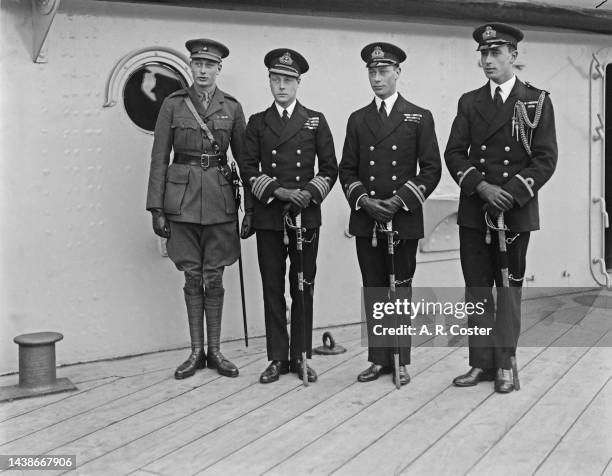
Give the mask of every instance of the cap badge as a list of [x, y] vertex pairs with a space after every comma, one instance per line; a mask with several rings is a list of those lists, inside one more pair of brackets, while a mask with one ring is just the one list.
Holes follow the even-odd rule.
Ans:
[[495, 30], [490, 26], [486, 26], [485, 30], [482, 35], [482, 39], [485, 40], [489, 40], [495, 38], [496, 38], [496, 30]]
[[293, 64], [293, 60], [289, 52], [285, 52], [279, 59], [280, 62], [285, 65], [291, 65]]
[[384, 58], [384, 53], [381, 47], [380, 46], [376, 46], [373, 51], [371, 55], [372, 58]]

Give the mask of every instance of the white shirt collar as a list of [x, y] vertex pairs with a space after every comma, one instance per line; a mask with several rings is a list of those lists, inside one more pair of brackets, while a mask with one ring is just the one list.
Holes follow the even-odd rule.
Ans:
[[[384, 100], [385, 102], [385, 108], [387, 112], [387, 115], [389, 115], [398, 97], [398, 93], [396, 90], [396, 92]], [[377, 96], [375, 96], [376, 107], [378, 111], [380, 108], [381, 103], [383, 100]]]
[[283, 114], [283, 110], [287, 109], [287, 113], [290, 119], [297, 102], [297, 100], [294, 100], [292, 104], [285, 108], [281, 106], [277, 103], [276, 102], [274, 103], [276, 107], [280, 117], [282, 118]]
[[493, 99], [495, 91], [498, 86], [501, 88], [501, 95], [503, 102], [505, 102], [515, 84], [516, 80], [516, 76], [514, 74], [510, 79], [503, 83], [499, 85], [491, 80], [489, 81], [491, 96]]

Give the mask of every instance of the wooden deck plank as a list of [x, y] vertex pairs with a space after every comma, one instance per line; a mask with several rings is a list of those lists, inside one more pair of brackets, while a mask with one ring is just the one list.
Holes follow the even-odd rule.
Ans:
[[[478, 475], [499, 474], [500, 469], [512, 467], [518, 474], [532, 474], [541, 462], [583, 410], [612, 376], [612, 348], [598, 347], [589, 350], [587, 354], [548, 392], [504, 436], [501, 440], [486, 453], [468, 473]], [[595, 474], [585, 471], [587, 467], [582, 467], [580, 474]], [[599, 467], [597, 473], [599, 474], [603, 468]]]
[[[151, 362], [158, 362], [148, 355], [140, 357], [147, 362], [141, 364], [130, 362], [135, 359], [124, 359], [116, 361], [112, 361], [113, 373], [128, 375], [135, 371], [143, 370], [142, 373], [116, 380], [113, 385], [102, 386], [81, 399], [77, 398], [78, 394], [70, 394], [73, 399], [64, 402], [65, 397], [56, 397], [52, 400], [57, 403], [52, 412], [47, 411], [46, 405], [36, 404], [34, 400], [18, 404], [20, 411], [7, 416], [4, 420], [24, 415], [22, 419], [13, 420], [3, 425], [0, 421], [0, 444], [5, 444], [34, 432], [83, 414], [93, 410], [111, 400], [129, 397], [138, 392], [166, 381], [174, 369], [174, 362], [172, 367], [166, 367], [156, 371], [150, 370]], [[251, 344], [248, 354], [238, 347], [228, 349], [228, 355], [237, 362], [252, 359], [254, 355], [264, 355], [265, 339], [260, 339], [255, 345]], [[337, 334], [342, 338], [348, 337], [355, 329], [342, 329]], [[67, 434], [62, 434], [62, 441], [66, 441]], [[92, 364], [86, 364], [85, 367], [91, 368]], [[28, 406], [33, 406], [32, 410], [27, 410]], [[54, 442], [54, 437], [46, 439]], [[83, 373], [77, 370], [76, 374]], [[61, 433], [61, 429], [54, 429], [58, 431]]]
[[612, 434], [609, 430], [612, 426], [612, 381], [608, 380], [606, 384], [562, 437], [558, 445], [554, 447], [547, 457], [536, 470], [534, 474], [552, 474], [562, 476], [571, 476], [579, 474], [593, 474], [598, 475], [602, 474], [612, 455]]
[[[414, 412], [448, 387], [451, 378], [456, 374], [457, 370], [465, 365], [465, 358], [456, 349], [425, 372], [416, 376], [410, 384], [398, 391], [388, 392], [374, 403], [332, 429], [316, 440], [306, 444], [299, 450], [287, 454], [274, 466], [269, 468], [264, 474], [282, 475], [292, 473], [299, 467], [299, 474], [328, 474], [387, 431], [391, 427], [406, 416]], [[380, 380], [367, 384], [369, 387], [388, 386], [389, 382]]]
[[[241, 426], [256, 428], [240, 441], [230, 440], [230, 432], [219, 450], [214, 453], [214, 459], [207, 461], [200, 474], [260, 474], [281, 461], [285, 455], [297, 451], [310, 442], [315, 440], [357, 413], [363, 410], [387, 394], [396, 391], [389, 376], [384, 378], [374, 385], [356, 382], [356, 374], [369, 364], [358, 360], [351, 369], [345, 367], [341, 371], [348, 385], [338, 392], [285, 422], [287, 413], [283, 412], [283, 420], [273, 422], [272, 429], [270, 423], [262, 426], [257, 421], [251, 422], [245, 417], [235, 422], [234, 434]], [[449, 354], [454, 349], [444, 348], [418, 348], [412, 353], [416, 364], [412, 367], [413, 377], [426, 370], [437, 361]], [[272, 405], [279, 404], [273, 401]]]
[[80, 384], [76, 391], [48, 395], [26, 399], [21, 399], [0, 403], [0, 423], [13, 419], [39, 409], [45, 408], [57, 402], [69, 399], [75, 396], [92, 390], [97, 387], [111, 383], [117, 379], [117, 377], [108, 377], [98, 380], [93, 380]]
[[[98, 435], [99, 439], [89, 441], [87, 461], [81, 469], [88, 474], [122, 474], [139, 468], [164, 455], [172, 452], [210, 432], [214, 431], [231, 421], [271, 400], [291, 391], [300, 386], [301, 382], [292, 374], [269, 386], [264, 386], [258, 383], [259, 374], [265, 367], [267, 360], [264, 356], [258, 365], [253, 365], [237, 379], [227, 379], [215, 385], [220, 387], [219, 391], [229, 391], [225, 397], [214, 401], [208, 400], [205, 392], [199, 395], [191, 395], [186, 399], [173, 401], [169, 410], [179, 415], [170, 422], [162, 424], [156, 420], [156, 413], [143, 412], [127, 423], [131, 423], [131, 429], [126, 437], [121, 436], [120, 446], [108, 433]], [[344, 361], [364, 352], [363, 348], [357, 347], [326, 361], [323, 357], [315, 357], [320, 377], [325, 378], [324, 374], [330, 369], [339, 365]]]
[[[0, 447], [0, 451], [15, 451], [19, 448], [28, 448], [29, 453], [44, 454], [51, 451], [56, 454], [78, 454], [80, 464], [84, 463], [83, 455], [87, 452], [82, 450], [92, 444], [96, 449], [99, 445], [101, 433], [108, 435], [111, 444], [116, 444], [117, 440], [121, 441], [124, 436], [116, 430], [122, 427], [121, 423], [128, 421], [132, 417], [146, 412], [150, 414], [157, 411], [160, 417], [156, 422], [161, 424], [164, 417], [171, 420], [177, 418], [173, 407], [174, 401], [181, 400], [192, 394], [208, 393], [211, 398], [216, 398], [214, 382], [223, 379], [216, 371], [204, 370], [189, 379], [177, 381], [171, 376], [165, 375], [163, 379], [147, 387], [118, 399], [109, 399], [105, 404], [71, 418], [42, 429], [26, 437], [15, 441], [10, 445]], [[236, 360], [237, 365], [242, 365], [248, 357], [243, 357]], [[124, 425], [123, 429], [128, 430], [130, 425]], [[101, 431], [110, 428], [105, 434]], [[257, 360], [251, 357], [251, 363]], [[223, 398], [225, 393], [217, 397]]]
[[[569, 331], [553, 342], [551, 347], [545, 350], [533, 365], [526, 365], [525, 356], [533, 348], [519, 348], [519, 356], [523, 364], [521, 370], [522, 389], [509, 395], [493, 395], [474, 411], [443, 435], [418, 456], [418, 459], [412, 458], [404, 473], [409, 474], [430, 471], [437, 474], [464, 474], [489, 448], [493, 446], [522, 415], [529, 410], [534, 403], [553, 387], [557, 380], [589, 350], [588, 346], [601, 339], [601, 335], [595, 337], [590, 330], [574, 325]], [[562, 347], [570, 343], [583, 343], [586, 347]], [[503, 412], [498, 411], [503, 404]]]
[[[373, 405], [353, 419], [329, 433], [316, 442], [297, 453], [280, 465], [271, 470], [269, 474], [282, 474], [293, 468], [298, 467], [311, 474], [327, 473], [342, 466], [357, 454], [371, 445], [402, 421], [415, 413], [449, 388], [453, 377], [465, 370], [467, 366], [466, 352], [460, 352], [457, 356], [450, 354], [442, 371], [435, 366], [430, 369], [431, 375], [423, 375], [423, 381], [418, 378], [410, 385], [413, 389], [418, 385], [419, 391], [409, 395], [408, 401], [396, 401], [395, 395], [390, 395]], [[565, 332], [572, 326], [549, 321], [553, 318], [549, 317], [534, 325], [525, 332], [541, 333], [540, 327], [546, 327], [549, 343]], [[528, 348], [525, 355], [536, 355], [538, 350]], [[344, 437], [351, 434], [350, 441]], [[362, 428], [368, 428], [368, 432], [363, 432]], [[394, 412], [388, 409], [400, 409]]]
[[[474, 444], [478, 441], [480, 432], [492, 425], [495, 429], [499, 406], [506, 396], [494, 394], [492, 383], [483, 383], [475, 387], [459, 388], [449, 386], [447, 390], [386, 434], [342, 467], [336, 474], [347, 475], [360, 468], [373, 471], [380, 470], [382, 474], [397, 474], [406, 468], [405, 474], [421, 474], [428, 472], [441, 475], [463, 474], [461, 464], [457, 464], [458, 459], [464, 460], [470, 456], [461, 452], [462, 444]], [[523, 366], [520, 371], [527, 382], [537, 379], [538, 385], [529, 385], [517, 395], [523, 398], [521, 402], [512, 401], [513, 412], [499, 422], [503, 427], [507, 417], [514, 418], [514, 409], [522, 403], [531, 405], [538, 392], [546, 390], [565, 371], [569, 362], [578, 358], [579, 353], [570, 356], [558, 353], [567, 359], [555, 360], [540, 353], [540, 348], [523, 349], [522, 356]], [[444, 437], [448, 432], [474, 418], [474, 414], [486, 414], [489, 420], [468, 426], [475, 437], [461, 435], [467, 439], [460, 441]], [[398, 447], [398, 442], [410, 442]], [[413, 438], [416, 433], [419, 437]]]
[[[117, 379], [110, 383], [93, 389], [88, 392], [79, 394], [69, 399], [59, 401], [47, 407], [33, 411], [0, 424], [0, 432], [3, 436], [0, 447], [1, 454], [11, 454], [10, 448], [25, 444], [23, 439], [20, 443], [16, 441], [44, 430], [105, 405], [109, 402], [128, 397], [145, 389], [159, 384], [168, 378], [166, 370], [153, 373]], [[31, 439], [42, 443], [40, 436], [35, 436]], [[42, 448], [37, 448], [37, 451], [42, 451]]]
[[[79, 393], [81, 389], [86, 390], [108, 383], [110, 379], [115, 380], [125, 377], [135, 377], [166, 370], [170, 376], [177, 364], [182, 362], [188, 354], [186, 349], [176, 350], [119, 359], [59, 367], [57, 371], [58, 378], [69, 378], [80, 389], [75, 392], [36, 397], [0, 403], [0, 423], [6, 419], [30, 412]], [[0, 377], [0, 385], [13, 385], [18, 383], [18, 374]], [[265, 346], [262, 339], [255, 339], [255, 345], [251, 344], [250, 353], [261, 353], [265, 351]], [[237, 343], [231, 343], [233, 348], [228, 349], [227, 355], [233, 358], [244, 354]]]
[[[319, 381], [306, 388], [299, 385], [273, 399], [266, 396], [271, 390], [271, 385], [258, 388], [260, 405], [242, 413], [221, 427], [205, 434], [186, 445], [143, 467], [143, 469], [164, 474], [183, 474], [195, 472], [220, 458], [231, 454], [233, 449], [238, 448], [284, 423], [307, 411], [353, 384], [356, 374], [363, 365], [365, 350], [320, 376]], [[297, 377], [291, 375], [292, 380]]]

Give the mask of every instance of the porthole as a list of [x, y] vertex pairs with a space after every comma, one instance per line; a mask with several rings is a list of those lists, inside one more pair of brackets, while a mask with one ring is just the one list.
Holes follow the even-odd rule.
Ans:
[[186, 87], [183, 77], [177, 70], [166, 64], [158, 62], [151, 62], [142, 65], [130, 74], [124, 85], [123, 94], [123, 100], [126, 113], [135, 125], [144, 130], [150, 132], [154, 131], [156, 120], [163, 102], [168, 95], [177, 90]]

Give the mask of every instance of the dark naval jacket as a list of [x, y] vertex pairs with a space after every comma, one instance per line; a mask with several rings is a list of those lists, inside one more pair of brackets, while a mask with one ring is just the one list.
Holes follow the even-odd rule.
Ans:
[[531, 157], [527, 152], [516, 126], [515, 104], [519, 101], [524, 103], [530, 122], [534, 121], [539, 97], [542, 91], [522, 82], [517, 78], [512, 90], [500, 110], [496, 111], [490, 92], [489, 82], [479, 89], [464, 94], [459, 100], [457, 115], [453, 123], [445, 154], [446, 164], [452, 176], [461, 188], [458, 216], [458, 225], [470, 228], [486, 230], [483, 208], [485, 203], [475, 191], [477, 185], [483, 180], [502, 187], [514, 197], [515, 207], [504, 213], [505, 223], [511, 231], [525, 232], [539, 229], [538, 190], [548, 181], [555, 169], [557, 160], [557, 147], [553, 108], [550, 99], [546, 93], [538, 124], [531, 136]]
[[253, 225], [256, 230], [273, 230], [280, 231], [284, 229], [283, 209], [286, 203], [274, 198], [273, 192], [278, 188], [309, 190], [313, 198], [309, 206], [302, 210], [302, 225], [306, 228], [315, 228], [321, 226], [321, 204], [330, 191], [337, 178], [337, 167], [333, 139], [329, 127], [323, 114], [305, 107], [297, 102], [288, 123], [284, 126], [274, 104], [266, 110], [251, 116], [246, 128], [245, 141], [239, 164], [243, 183], [250, 184], [254, 203]]
[[[189, 165], [174, 163], [169, 165], [171, 152], [190, 155], [196, 157], [204, 153], [209, 154], [214, 153], [211, 143], [201, 129], [196, 119], [186, 105], [185, 98], [190, 94], [194, 105], [198, 113], [210, 130], [222, 154], [230, 147], [234, 158], [239, 156], [241, 149], [245, 127], [245, 119], [240, 103], [232, 96], [224, 92], [217, 87], [205, 111], [193, 86], [188, 89], [181, 89], [169, 95], [163, 103], [156, 124], [152, 154], [146, 207], [148, 211], [154, 208], [163, 209], [169, 220], [207, 225], [237, 220], [236, 207], [231, 186], [216, 165], [205, 169], [198, 165]], [[245, 195], [245, 201], [249, 198]]]
[[387, 119], [383, 121], [378, 113], [375, 101], [351, 114], [348, 121], [343, 153], [339, 168], [340, 180], [351, 209], [349, 231], [353, 235], [363, 237], [372, 236], [374, 221], [362, 208], [357, 209], [357, 201], [363, 194], [372, 198], [387, 199], [397, 194], [409, 210], [400, 209], [393, 218], [393, 229], [398, 231], [398, 239], [418, 239], [424, 236], [422, 205], [438, 184], [441, 174], [441, 160], [431, 111], [412, 104], [399, 95]]

